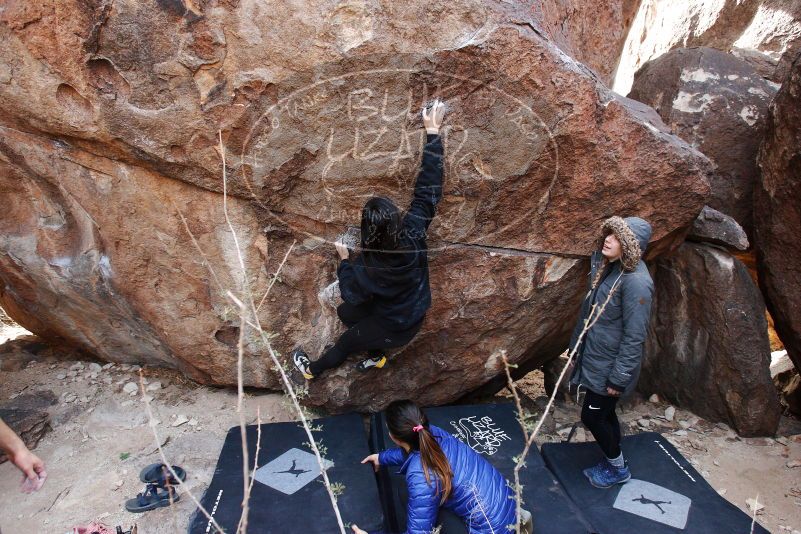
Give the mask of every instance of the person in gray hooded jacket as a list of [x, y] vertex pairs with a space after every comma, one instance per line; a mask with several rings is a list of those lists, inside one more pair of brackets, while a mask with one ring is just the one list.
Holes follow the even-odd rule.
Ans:
[[[604, 238], [602, 249], [593, 253], [589, 278], [591, 282], [570, 342], [570, 351], [576, 349], [575, 358], [576, 363], [570, 379], [570, 386], [578, 392], [586, 391], [581, 419], [603, 451], [605, 456], [596, 466], [583, 470], [586, 476], [595, 487], [605, 488], [628, 481], [631, 475], [620, 448], [621, 432], [615, 409], [620, 396], [628, 394], [635, 388], [640, 371], [644, 344], [648, 328], [654, 286], [649, 272], [642, 258], [651, 235], [651, 226], [645, 220], [635, 217], [611, 217], [603, 223]], [[589, 327], [582, 337], [585, 324]]]

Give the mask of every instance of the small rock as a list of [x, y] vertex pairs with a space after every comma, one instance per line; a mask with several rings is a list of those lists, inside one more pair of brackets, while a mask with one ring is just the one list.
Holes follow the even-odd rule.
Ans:
[[132, 400], [127, 400], [120, 403], [121, 408], [122, 407], [128, 407], [132, 405], [133, 405], [134, 401]]
[[786, 437], [779, 437], [775, 439], [775, 441], [782, 445], [787, 446], [788, 446], [790, 442], [789, 441]]
[[138, 385], [134, 382], [127, 382], [123, 388], [123, 392], [130, 394], [132, 396], [136, 395], [136, 394], [138, 390]]
[[66, 379], [67, 375], [66, 374], [62, 372], [57, 374], [56, 377], [58, 380], [62, 380]]
[[122, 364], [120, 367], [121, 370], [123, 371], [127, 371], [131, 369], [131, 366], [128, 364]]
[[678, 430], [673, 433], [674, 436], [682, 437], [687, 436], [687, 431], [682, 429], [683, 430]]
[[71, 370], [79, 371], [84, 369], [84, 364], [81, 362], [77, 362], [70, 367], [70, 371]]
[[647, 428], [650, 427], [651, 422], [647, 419], [639, 419], [637, 422], [638, 425], [643, 428]]
[[[198, 424], [198, 420], [194, 418], [192, 418], [186, 423], [189, 425], [193, 427], [197, 425]], [[582, 431], [583, 433], [583, 428]]]
[[176, 416], [174, 421], [173, 421], [171, 426], [176, 427], [177, 427], [189, 422], [189, 418], [186, 415], [180, 414]]
[[114, 363], [108, 363], [102, 366], [102, 370], [107, 370], [113, 367], [114, 365]]
[[77, 397], [78, 396], [72, 393], [68, 393], [70, 394], [67, 394], [64, 400], [67, 403], [71, 403], [76, 400]]
[[758, 515], [762, 513], [764, 509], [764, 505], [756, 500], [750, 498], [745, 500], [748, 508], [752, 514]]
[[713, 460], [713, 464], [716, 466], [720, 466], [720, 464], [718, 460]]
[[72, 377], [76, 377], [77, 375], [77, 371], [73, 370], [71, 370], [67, 372], [67, 376]]
[[162, 386], [160, 381], [155, 381], [147, 385], [146, 390], [149, 391], [156, 391], [160, 390]]
[[681, 428], [686, 430], [692, 426], [691, 422], [687, 421], [679, 421], [679, 426], [680, 424]]
[[111, 384], [113, 380], [111, 376], [104, 376], [102, 380], [104, 384], [110, 385]]
[[88, 367], [91, 372], [95, 372], [96, 373], [101, 371], [103, 367], [99, 364], [94, 362], [91, 362]]
[[147, 394], [143, 396], [142, 399], [145, 402], [150, 402], [154, 399], [153, 398], [151, 395], [147, 395]]
[[723, 488], [725, 489], [722, 489], [718, 490], [718, 492], [721, 496], [725, 496], [727, 492], [727, 489]]
[[801, 467], [801, 460], [792, 460], [788, 462], [787, 461], [786, 466], [788, 468], [796, 468]]
[[660, 402], [659, 396], [655, 393], [649, 397], [649, 402], [654, 403], [656, 403], [655, 404]]
[[84, 403], [84, 404], [89, 402], [89, 397], [87, 396], [81, 396], [79, 400], [80, 403]]
[[675, 416], [675, 411], [676, 413], [675, 407], [671, 406], [670, 406], [665, 409], [665, 418], [669, 421], [673, 421]]

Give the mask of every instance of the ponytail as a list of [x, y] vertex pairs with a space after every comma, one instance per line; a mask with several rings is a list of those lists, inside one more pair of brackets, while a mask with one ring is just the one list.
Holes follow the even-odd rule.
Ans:
[[426, 427], [418, 432], [419, 438], [419, 449], [421, 457], [421, 461], [426, 481], [430, 484], [430, 476], [429, 472], [433, 471], [443, 486], [437, 490], [442, 492], [440, 504], [443, 504], [451, 494], [453, 474], [449, 463], [444, 453], [434, 437]]
[[449, 463], [442, 449], [430, 430], [427, 418], [417, 406], [410, 401], [395, 401], [389, 405], [386, 411], [388, 428], [392, 436], [408, 444], [412, 449], [420, 452], [421, 463], [426, 481], [431, 485], [431, 473], [432, 471], [438, 480], [437, 493], [441, 493], [440, 504], [445, 503], [452, 491], [453, 474]]

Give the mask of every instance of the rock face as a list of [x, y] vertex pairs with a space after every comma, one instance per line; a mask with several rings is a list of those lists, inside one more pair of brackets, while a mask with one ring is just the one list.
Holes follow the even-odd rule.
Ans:
[[726, 422], [742, 436], [773, 435], [779, 425], [780, 405], [770, 374], [770, 353], [764, 304], [761, 296], [744, 265], [725, 251], [705, 245], [686, 243], [680, 247], [675, 254], [655, 262], [654, 273], [656, 292], [639, 389], [648, 396], [653, 393], [710, 420]]
[[602, 2], [590, 0], [548, 0], [535, 3], [534, 15], [547, 36], [553, 40], [564, 52], [593, 69], [607, 86], [611, 86], [629, 29], [634, 19], [641, 0], [613, 0]]
[[758, 176], [756, 157], [764, 132], [768, 106], [775, 93], [774, 87], [760, 76], [750, 65], [729, 54], [709, 48], [675, 49], [644, 65], [637, 73], [629, 96], [654, 108], [675, 133], [708, 156], [717, 166], [711, 185], [712, 193], [708, 206], [733, 217], [751, 236], [752, 230], [753, 189]]
[[[420, 1], [390, 13], [359, 2], [312, 2], [266, 10], [253, 3], [116, 2], [111, 4], [51, 2], [9, 5], [0, 15], [3, 47], [0, 57], [0, 192], [9, 207], [0, 218], [0, 303], [15, 320], [36, 334], [76, 345], [110, 361], [171, 366], [204, 383], [235, 384], [239, 319], [228, 291], [244, 299], [249, 286], [261, 321], [282, 356], [300, 343], [314, 356], [341, 331], [333, 312], [317, 295], [335, 279], [335, 255], [330, 241], [358, 219], [364, 200], [378, 193], [407, 206], [423, 143], [419, 109], [436, 95], [447, 101], [445, 193], [429, 237], [434, 305], [415, 341], [395, 356], [381, 378], [355, 374], [350, 363], [313, 383], [307, 402], [335, 411], [377, 408], [400, 396], [430, 404], [451, 401], [503, 372], [493, 351], [505, 347], [512, 363], [542, 363], [562, 351], [586, 281], [584, 257], [596, 246], [600, 221], [613, 214], [638, 214], [654, 224], [654, 251], [674, 248], [706, 201], [711, 163], [702, 155], [671, 134], [651, 109], [608, 91], [591, 73], [521, 21], [526, 7], [466, 1], [435, 6]], [[280, 386], [263, 342], [248, 326], [245, 336], [245, 385], [274, 388]], [[220, 139], [225, 147], [227, 200], [224, 205]], [[272, 278], [290, 248], [279, 277]]]
[[733, 218], [705, 205], [701, 212], [696, 219], [687, 237], [690, 240], [715, 244], [742, 251], [749, 249], [749, 242], [744, 230]]
[[751, 63], [756, 64], [754, 52], [760, 53], [762, 66], [760, 70], [769, 81], [781, 83], [801, 45], [801, 3], [797, 0], [722, 0], [713, 2], [702, 0], [688, 0], [678, 5], [672, 0], [642, 0], [637, 14], [629, 32], [617, 72], [614, 89], [621, 94], [628, 94], [635, 72], [647, 62], [675, 48], [703, 46], [737, 54]]
[[755, 190], [755, 246], [757, 253], [757, 268], [760, 286], [765, 296], [766, 303], [775, 323], [775, 328], [795, 366], [801, 370], [801, 235], [798, 230], [801, 226], [801, 55], [793, 65], [791, 73], [780, 90], [771, 106], [765, 138], [760, 150], [759, 163], [761, 170], [761, 180]]
[[[40, 391], [35, 394], [21, 395], [0, 406], [0, 418], [17, 433], [29, 449], [34, 449], [38, 443], [50, 429], [50, 418], [47, 408], [58, 401], [53, 391]], [[9, 459], [4, 454], [0, 452], [0, 464]]]

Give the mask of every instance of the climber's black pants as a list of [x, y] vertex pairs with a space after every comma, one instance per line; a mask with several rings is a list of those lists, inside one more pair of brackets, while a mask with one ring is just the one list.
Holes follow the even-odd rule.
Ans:
[[344, 324], [349, 327], [340, 337], [334, 346], [330, 348], [317, 360], [311, 363], [310, 368], [312, 375], [317, 376], [325, 370], [336, 367], [342, 364], [348, 355], [367, 350], [370, 357], [379, 355], [381, 349], [400, 347], [409, 343], [417, 333], [422, 325], [422, 321], [404, 331], [394, 331], [386, 328], [376, 317], [369, 304], [355, 306], [344, 302], [337, 309], [337, 314]]
[[600, 395], [587, 389], [581, 413], [581, 420], [584, 425], [591, 433], [603, 451], [607, 458], [617, 458], [621, 452], [620, 446], [621, 436], [620, 425], [615, 410], [619, 397]]

